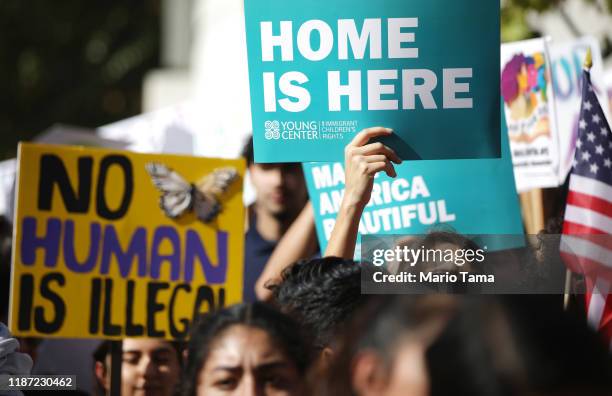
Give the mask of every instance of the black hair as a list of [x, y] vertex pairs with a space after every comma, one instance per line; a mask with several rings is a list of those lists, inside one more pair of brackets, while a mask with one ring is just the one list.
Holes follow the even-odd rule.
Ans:
[[107, 340], [106, 341], [102, 341], [94, 351], [93, 354], [93, 358], [95, 362], [99, 362], [103, 364], [105, 364], [105, 360], [107, 356], [111, 353], [110, 352], [111, 341]]
[[431, 386], [430, 394], [434, 396], [452, 394], [499, 396], [522, 394], [556, 395], [561, 394], [607, 394], [612, 386], [611, 359], [605, 347], [584, 322], [564, 311], [561, 305], [546, 296], [524, 295], [499, 298], [488, 296], [467, 299], [455, 316], [428, 349], [426, 357]]
[[427, 334], [434, 329], [428, 325], [438, 322], [442, 324], [455, 313], [459, 297], [451, 295], [433, 294], [435, 295], [381, 295], [373, 296], [364, 307], [346, 326], [343, 339], [331, 365], [325, 376], [325, 380], [313, 385], [319, 388], [317, 393], [326, 396], [355, 396], [352, 378], [354, 359], [360, 351], [367, 350], [376, 351], [390, 373], [398, 343], [402, 342], [404, 334], [417, 331], [428, 326]]
[[245, 159], [247, 163], [247, 167], [254, 163], [254, 151], [253, 136], [251, 135], [248, 139], [243, 147], [241, 155]]
[[[242, 150], [241, 155], [246, 161], [248, 167], [255, 163], [254, 158], [254, 149], [253, 136], [251, 135], [246, 141], [244, 145]], [[283, 167], [285, 169], [297, 169], [302, 170], [301, 162], [285, 162], [283, 163], [267, 164], [272, 165], [279, 167]]]
[[276, 302], [282, 311], [292, 316], [313, 335], [314, 346], [320, 349], [330, 346], [340, 324], [349, 319], [353, 314], [366, 300], [367, 296], [361, 294], [361, 283], [362, 269], [371, 267], [366, 264], [335, 257], [326, 257], [298, 262], [282, 271], [280, 284], [266, 286], [272, 290]]
[[192, 327], [190, 340], [188, 346], [188, 354], [185, 368], [183, 375], [181, 395], [190, 396], [195, 395], [199, 373], [209, 356], [211, 347], [214, 343], [226, 330], [235, 325], [242, 325], [265, 330], [284, 352], [288, 358], [292, 360], [300, 374], [305, 374], [310, 365], [312, 356], [307, 336], [302, 331], [296, 322], [274, 308], [263, 303], [257, 302], [246, 304], [239, 304], [211, 313], [202, 315]]
[[398, 342], [402, 342], [402, 334], [410, 331], [431, 328], [423, 325], [439, 323], [425, 342], [426, 349], [425, 358], [430, 387], [429, 394], [433, 396], [444, 395], [496, 396], [517, 395], [605, 395], [612, 387], [611, 359], [606, 347], [585, 323], [564, 310], [554, 299], [539, 295], [483, 296], [430, 295], [426, 296], [376, 296], [350, 325], [349, 330], [318, 394], [325, 396], [354, 396], [351, 367], [358, 352], [366, 349], [376, 351], [391, 371]]

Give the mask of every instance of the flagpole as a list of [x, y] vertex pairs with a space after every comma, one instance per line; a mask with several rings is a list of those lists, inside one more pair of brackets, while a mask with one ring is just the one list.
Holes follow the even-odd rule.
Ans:
[[591, 69], [593, 65], [591, 48], [589, 47], [588, 46], [586, 57], [585, 55], [584, 69], [590, 72]]
[[[565, 289], [564, 292], [564, 310], [567, 310], [569, 306], [569, 302], [571, 290], [571, 280], [572, 274], [570, 270], [566, 269]], [[583, 67], [586, 72], [590, 72], [593, 65], [591, 48], [588, 46]]]
[[534, 232], [535, 235], [545, 228], [545, 217], [543, 205], [543, 189], [535, 189], [530, 192], [531, 208], [532, 217]]
[[563, 304], [564, 310], [567, 311], [569, 307], [569, 303], [571, 290], [571, 271], [568, 269], [566, 269], [565, 282], [565, 286]]

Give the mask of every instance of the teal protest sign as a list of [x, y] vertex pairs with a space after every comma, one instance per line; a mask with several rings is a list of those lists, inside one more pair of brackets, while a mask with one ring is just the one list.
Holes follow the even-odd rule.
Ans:
[[381, 2], [366, 0], [245, 0], [245, 9], [255, 155], [255, 162], [321, 161], [338, 161], [342, 159], [343, 149], [358, 131], [368, 126], [381, 125], [395, 129], [396, 135], [386, 141], [404, 159], [441, 159], [500, 158], [499, 123], [499, 3], [492, 1], [470, 0], [388, 0]]
[[[410, 161], [396, 167], [397, 177], [392, 179], [383, 173], [377, 174], [370, 202], [364, 211], [359, 228], [360, 234], [403, 234], [410, 235], [423, 234], [435, 229], [450, 230], [469, 235], [500, 235], [499, 239], [490, 236], [486, 242], [491, 251], [521, 246], [521, 241], [517, 242], [517, 238], [502, 237], [502, 235], [521, 235], [523, 231], [510, 154], [505, 120], [502, 120], [501, 136], [502, 148], [502, 159]], [[339, 163], [307, 163], [303, 165], [309, 194], [315, 213], [315, 220], [320, 247], [324, 251], [334, 225], [344, 191], [344, 166]]]

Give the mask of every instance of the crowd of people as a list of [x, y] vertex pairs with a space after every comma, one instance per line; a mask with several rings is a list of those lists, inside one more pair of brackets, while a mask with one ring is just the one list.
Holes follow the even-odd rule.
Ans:
[[[127, 338], [122, 341], [121, 395], [259, 395], [277, 396], [493, 395], [612, 395], [612, 361], [607, 347], [587, 325], [580, 310], [564, 308], [558, 295], [484, 295], [437, 293], [407, 295], [362, 293], [363, 278], [373, 271], [372, 263], [353, 261], [361, 214], [370, 199], [375, 175], [380, 172], [396, 177], [394, 165], [402, 162], [392, 149], [375, 140], [394, 132], [378, 126], [361, 131], [345, 149], [346, 187], [334, 229], [325, 251], [319, 251], [314, 224], [313, 208], [309, 201], [300, 164], [254, 164], [252, 140], [244, 151], [257, 199], [248, 209], [245, 241], [244, 302], [202, 315], [193, 322], [188, 342]], [[111, 394], [111, 342], [105, 341], [94, 351], [94, 371], [99, 394]], [[26, 371], [32, 362], [19, 356], [16, 348], [2, 350], [5, 340], [13, 340], [4, 332], [0, 347], [0, 371], [7, 372], [7, 358], [22, 362], [21, 371]], [[430, 243], [457, 245], [466, 240], [446, 234]]]

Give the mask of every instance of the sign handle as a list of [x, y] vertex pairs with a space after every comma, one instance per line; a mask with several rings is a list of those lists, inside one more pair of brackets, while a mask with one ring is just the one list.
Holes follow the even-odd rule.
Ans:
[[121, 392], [122, 353], [122, 341], [121, 340], [117, 341], [111, 341], [111, 367], [110, 390], [110, 396], [120, 396]]

